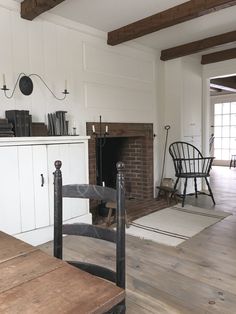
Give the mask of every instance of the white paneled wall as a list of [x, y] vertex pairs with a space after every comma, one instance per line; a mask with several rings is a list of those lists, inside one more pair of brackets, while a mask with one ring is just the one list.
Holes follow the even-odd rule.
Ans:
[[95, 109], [99, 110], [103, 109], [113, 111], [121, 110], [124, 112], [128, 111], [135, 112], [147, 112], [147, 110], [152, 110], [152, 99], [153, 95], [151, 90], [139, 90], [135, 88], [117, 86], [113, 85], [97, 83], [88, 82], [84, 84], [85, 90], [85, 107], [89, 109]]
[[40, 80], [34, 76], [34, 91], [32, 95], [27, 97], [21, 95], [17, 87], [15, 97], [11, 100], [7, 100], [0, 94], [1, 107], [0, 113], [2, 117], [6, 109], [29, 109], [33, 115], [33, 121], [46, 121], [46, 113], [58, 110], [67, 110], [71, 125], [77, 127], [80, 134], [85, 134], [85, 121], [98, 121], [100, 114], [105, 121], [120, 122], [155, 122], [155, 111], [156, 101], [155, 92], [156, 84], [155, 80], [156, 74], [156, 55], [154, 51], [141, 47], [122, 45], [115, 47], [106, 46], [105, 34], [101, 37], [91, 30], [64, 19], [49, 14], [45, 14], [33, 21], [27, 21], [20, 18], [19, 7], [18, 3], [13, 4], [12, 0], [0, 0], [0, 39], [2, 44], [0, 51], [0, 83], [2, 78], [2, 73], [6, 73], [7, 86], [12, 89], [17, 76], [21, 72], [28, 73], [36, 73], [42, 76], [54, 93], [60, 97], [67, 79], [70, 94], [66, 100], [62, 102], [55, 100], [45, 88]]
[[[70, 93], [65, 101], [55, 100], [38, 78], [33, 77], [34, 89], [33, 94], [26, 97], [20, 93], [18, 87], [13, 99], [8, 100], [0, 92], [0, 117], [5, 117], [5, 110], [16, 109], [30, 110], [35, 122], [47, 122], [47, 113], [62, 110], [68, 111], [67, 116], [70, 122], [70, 132], [74, 126], [80, 135], [85, 135], [86, 121], [98, 121], [101, 114], [103, 121], [120, 122], [131, 122], [154, 123], [154, 132], [156, 132], [157, 124], [157, 100], [156, 91], [157, 85], [156, 76], [157, 61], [158, 57], [156, 51], [133, 43], [111, 47], [106, 44], [106, 34], [86, 26], [46, 13], [32, 21], [27, 21], [20, 18], [20, 4], [11, 0], [0, 0], [0, 85], [2, 85], [2, 74], [5, 73], [7, 86], [11, 91], [19, 73], [24, 72], [25, 74], [36, 73], [43, 77], [48, 85], [58, 97], [62, 97], [61, 93], [64, 89], [66, 79]], [[155, 140], [154, 145], [155, 154], [157, 150], [157, 143]], [[157, 168], [157, 159], [155, 155], [155, 170]]]
[[[168, 146], [171, 142], [178, 141], [183, 141], [188, 142], [196, 146], [202, 151], [201, 139], [202, 141], [202, 67], [198, 58], [192, 57], [186, 57], [184, 58], [180, 58], [166, 62], [165, 67], [165, 106], [164, 110], [165, 114], [165, 123], [171, 126], [169, 133], [169, 139]], [[173, 162], [168, 152], [167, 155], [166, 169], [165, 173], [166, 177], [170, 177], [174, 178], [174, 171]], [[191, 192], [192, 186], [188, 184], [189, 192]]]
[[153, 82], [153, 64], [152, 60], [148, 60], [144, 59], [140, 63], [140, 58], [132, 55], [124, 55], [118, 51], [114, 51], [114, 47], [106, 47], [106, 49], [103, 47], [98, 48], [97, 46], [85, 43], [84, 46], [84, 70], [89, 71], [111, 75], [115, 77], [120, 77], [126, 79], [134, 79], [140, 81], [149, 82]]

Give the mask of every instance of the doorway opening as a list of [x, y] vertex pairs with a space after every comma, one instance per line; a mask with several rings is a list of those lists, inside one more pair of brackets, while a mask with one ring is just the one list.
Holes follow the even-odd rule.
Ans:
[[214, 165], [228, 166], [232, 155], [236, 155], [236, 76], [229, 76], [231, 77], [226, 77], [214, 79], [210, 79], [210, 86], [211, 90], [210, 95], [210, 116], [211, 130], [210, 141], [209, 143], [211, 155], [215, 157]]

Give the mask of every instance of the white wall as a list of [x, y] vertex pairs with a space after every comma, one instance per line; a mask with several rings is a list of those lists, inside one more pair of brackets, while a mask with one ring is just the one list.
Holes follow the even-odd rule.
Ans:
[[[165, 62], [165, 95], [164, 99], [165, 103], [164, 110], [164, 125], [166, 124], [171, 126], [169, 133], [168, 145], [175, 141], [184, 141], [189, 142], [201, 149], [202, 110], [202, 67], [199, 58], [190, 56], [190, 57], [179, 58]], [[173, 163], [170, 157], [169, 153], [167, 153], [166, 169], [165, 176], [174, 178], [174, 172]]]
[[[11, 89], [19, 73], [37, 73], [43, 76], [48, 84], [59, 97], [64, 88], [65, 79], [68, 79], [68, 87], [70, 94], [66, 101], [60, 102], [54, 99], [37, 78], [33, 78], [35, 89], [31, 96], [26, 97], [17, 92], [12, 100], [7, 100], [1, 93], [1, 115], [4, 115], [4, 110], [14, 108], [18, 109], [29, 108], [33, 114], [34, 120], [45, 120], [45, 114], [50, 111], [63, 109], [68, 110], [69, 116], [73, 115], [75, 121], [81, 132], [85, 132], [85, 121], [98, 121], [100, 113], [105, 121], [142, 122], [154, 122], [154, 115], [156, 103], [155, 89], [156, 65], [156, 53], [152, 50], [124, 45], [113, 47], [106, 45], [106, 34], [94, 31], [90, 28], [80, 31], [80, 25], [71, 22], [46, 13], [32, 22], [20, 19], [19, 8], [16, 3], [15, 10], [9, 10], [0, 6], [0, 37], [2, 45], [0, 51], [0, 64], [1, 72], [6, 74], [7, 84]], [[5, 0], [5, 4], [13, 2]]]
[[[33, 78], [34, 90], [31, 96], [21, 96], [18, 87], [12, 100], [7, 99], [0, 93], [1, 106], [0, 111], [0, 117], [5, 116], [5, 110], [14, 109], [29, 109], [33, 116], [33, 121], [46, 121], [46, 114], [58, 110], [67, 110], [71, 127], [75, 125], [81, 136], [85, 134], [86, 121], [98, 121], [101, 114], [103, 121], [118, 122], [131, 122], [154, 123], [154, 133], [157, 128], [157, 97], [156, 93], [157, 79], [157, 53], [153, 50], [133, 44], [128, 44], [111, 47], [106, 44], [106, 34], [86, 26], [57, 17], [49, 13], [44, 14], [33, 21], [27, 21], [20, 18], [20, 8], [18, 3], [10, 0], [0, 0], [0, 84], [3, 72], [6, 76], [7, 87], [12, 89], [17, 77], [20, 72], [27, 74], [36, 73], [42, 76], [56, 95], [61, 96], [66, 80], [68, 81], [68, 89], [70, 93], [65, 101], [56, 101], [37, 78]], [[156, 140], [154, 146], [155, 158], [155, 176], [157, 176]]]
[[[12, 109], [29, 109], [33, 115], [33, 121], [46, 121], [46, 113], [58, 110], [67, 110], [71, 126], [76, 126], [80, 135], [84, 135], [86, 121], [98, 121], [101, 114], [103, 121], [120, 122], [139, 122], [154, 123], [154, 132], [158, 135], [154, 140], [154, 174], [155, 184], [159, 184], [163, 155], [165, 135], [164, 126], [170, 124], [168, 144], [176, 140], [192, 141], [201, 148], [202, 129], [204, 142], [203, 150], [208, 151], [208, 133], [209, 83], [209, 78], [217, 76], [236, 73], [236, 60], [201, 66], [199, 57], [193, 56], [185, 57], [165, 62], [159, 61], [159, 52], [131, 42], [113, 47], [106, 45], [106, 34], [86, 26], [46, 13], [33, 21], [27, 21], [20, 18], [20, 8], [17, 2], [9, 0], [0, 0], [0, 38], [1, 42], [0, 57], [0, 86], [1, 84], [1, 73], [5, 73], [8, 87], [12, 89], [17, 76], [20, 72], [40, 74], [57, 95], [61, 96], [67, 78], [70, 94], [66, 100], [61, 102], [54, 99], [38, 79], [33, 78], [35, 87], [32, 95], [28, 97], [21, 95], [18, 88], [13, 99], [7, 100], [1, 91], [0, 96], [1, 105], [0, 112], [0, 117], [4, 116], [5, 110]], [[167, 162], [164, 176], [174, 178], [173, 166], [167, 151]], [[204, 96], [202, 101], [202, 87]]]

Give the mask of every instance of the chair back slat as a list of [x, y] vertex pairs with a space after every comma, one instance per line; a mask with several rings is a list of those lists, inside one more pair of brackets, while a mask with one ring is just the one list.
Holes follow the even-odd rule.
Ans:
[[72, 185], [64, 185], [62, 188], [62, 197], [75, 198], [84, 198], [96, 200], [101, 200], [105, 202], [116, 202], [116, 190], [108, 187], [104, 187], [96, 185], [82, 184], [74, 184]]
[[73, 266], [83, 270], [90, 273], [90, 274], [101, 277], [102, 278], [110, 281], [116, 283], [116, 273], [113, 271], [109, 269], [102, 266], [92, 264], [83, 262], [75, 261], [69, 261], [68, 263]]
[[77, 223], [73, 224], [64, 224], [62, 228], [63, 235], [64, 234], [69, 235], [73, 235], [89, 237], [100, 239], [115, 243], [116, 241], [116, 232], [113, 230], [108, 229], [100, 227], [94, 225], [90, 225], [83, 223]]

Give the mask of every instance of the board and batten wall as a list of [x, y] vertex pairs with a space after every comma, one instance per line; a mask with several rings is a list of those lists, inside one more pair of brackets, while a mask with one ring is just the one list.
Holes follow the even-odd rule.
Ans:
[[[11, 0], [0, 0], [0, 39], [1, 43], [0, 56], [0, 85], [2, 85], [2, 74], [5, 73], [7, 86], [11, 91], [19, 73], [24, 72], [25, 74], [36, 73], [42, 76], [45, 81], [57, 96], [61, 98], [66, 79], [69, 93], [65, 101], [55, 100], [39, 79], [33, 76], [34, 89], [33, 94], [27, 97], [22, 95], [17, 88], [13, 99], [7, 99], [0, 92], [0, 117], [4, 117], [5, 110], [16, 109], [30, 110], [34, 122], [47, 122], [47, 113], [53, 112], [57, 110], [66, 110], [70, 125], [70, 130], [75, 126], [79, 135], [85, 135], [86, 121], [98, 121], [101, 114], [103, 122], [128, 122], [153, 123], [156, 133], [158, 117], [157, 82], [158, 55], [156, 51], [134, 43], [123, 44], [113, 47], [106, 45], [106, 34], [97, 30], [51, 14], [47, 12], [31, 22], [20, 18], [20, 4]], [[158, 172], [157, 141], [154, 140], [155, 180], [157, 180]]]
[[[165, 73], [164, 78], [165, 83], [164, 108], [163, 107], [164, 112], [163, 117], [165, 125], [170, 125], [168, 143], [167, 148], [173, 141], [182, 141], [191, 143], [201, 149], [202, 131], [202, 68], [199, 57], [194, 56], [190, 56], [172, 60], [165, 62], [164, 69]], [[173, 162], [168, 152], [166, 153], [166, 169], [164, 175], [166, 177], [175, 178], [174, 171]], [[188, 183], [188, 192], [192, 191], [192, 186]]]

